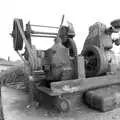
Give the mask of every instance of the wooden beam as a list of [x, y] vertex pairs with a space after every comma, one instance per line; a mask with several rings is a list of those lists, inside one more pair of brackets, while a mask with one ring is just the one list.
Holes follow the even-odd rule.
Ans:
[[84, 58], [83, 56], [78, 56], [77, 60], [78, 58], [78, 79], [83, 78], [85, 78], [85, 71]]
[[53, 92], [57, 92], [59, 94], [67, 93], [71, 93], [79, 91], [83, 92], [87, 90], [96, 89], [94, 88], [99, 88], [107, 86], [116, 84], [120, 84], [120, 75], [110, 75], [106, 76], [98, 77], [85, 78], [73, 80], [62, 81], [58, 82], [52, 82], [51, 85], [51, 89]]

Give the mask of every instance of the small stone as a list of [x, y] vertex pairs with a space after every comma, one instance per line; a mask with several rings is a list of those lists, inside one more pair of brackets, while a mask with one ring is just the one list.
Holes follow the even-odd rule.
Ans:
[[27, 105], [26, 108], [29, 109], [30, 109], [31, 105]]
[[46, 114], [45, 112], [44, 116], [48, 116], [47, 112]]
[[116, 116], [112, 116], [112, 119], [119, 120], [120, 118], [120, 116], [118, 115], [114, 115]]

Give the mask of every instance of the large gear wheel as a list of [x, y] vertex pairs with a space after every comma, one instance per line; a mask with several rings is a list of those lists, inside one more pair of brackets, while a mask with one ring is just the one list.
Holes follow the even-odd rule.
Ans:
[[22, 50], [23, 46], [23, 40], [18, 27], [17, 22], [16, 20], [18, 20], [23, 31], [23, 23], [22, 19], [18, 19], [14, 19], [13, 24], [13, 29], [12, 33], [13, 41], [13, 46], [16, 51], [21, 50]]
[[108, 68], [108, 61], [106, 56], [105, 53], [96, 46], [92, 45], [89, 45], [85, 47], [81, 53], [82, 57], [83, 55], [85, 60], [85, 64], [86, 76], [89, 77], [96, 76], [102, 74], [106, 72]]
[[69, 48], [69, 53], [70, 57], [74, 58], [73, 65], [74, 63], [74, 79], [77, 79], [78, 77], [77, 72], [78, 74], [78, 67], [77, 63], [78, 65], [77, 60], [77, 48], [75, 43], [73, 39], [71, 38], [70, 38], [64, 43], [65, 42], [61, 43], [67, 48]]
[[70, 47], [70, 51], [69, 49], [70, 53], [70, 56], [73, 57], [77, 56], [77, 48], [75, 43], [73, 39], [69, 39]]

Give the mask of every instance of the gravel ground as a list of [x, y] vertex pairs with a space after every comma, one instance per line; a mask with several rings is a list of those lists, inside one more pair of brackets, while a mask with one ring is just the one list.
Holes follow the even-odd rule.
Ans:
[[[15, 100], [13, 105], [12, 108], [15, 107], [17, 106], [18, 107], [17, 114], [18, 114], [17, 117], [20, 115], [22, 115], [23, 119], [18, 119], [20, 118], [15, 119], [14, 116], [14, 112], [16, 112], [12, 109], [10, 110], [12, 111], [6, 110], [10, 112], [12, 112], [11, 113], [7, 120], [13, 120], [14, 117], [14, 120], [46, 120], [120, 120], [120, 108], [115, 109], [111, 111], [103, 113], [95, 110], [93, 110], [89, 108], [85, 105], [82, 103], [81, 102], [81, 106], [79, 110], [74, 111], [67, 113], [58, 113], [55, 109], [47, 108], [47, 109], [43, 106], [42, 106], [38, 109], [37, 110], [33, 108], [28, 109], [25, 107], [29, 104], [26, 101], [26, 100], [28, 96], [26, 94], [20, 93], [22, 92], [15, 90], [17, 91], [13, 92], [14, 90], [12, 89], [7, 90], [9, 91], [8, 94], [11, 90], [13, 94], [10, 96], [6, 94], [5, 95], [6, 99], [8, 102], [13, 99]], [[11, 76], [8, 75], [7, 78], [11, 78], [9, 81], [12, 80], [13, 80], [12, 78], [13, 77], [16, 82], [16, 77], [17, 78], [19, 78], [15, 75], [21, 72], [17, 72], [16, 74], [13, 74], [12, 77]], [[2, 113], [2, 112], [0, 112], [0, 120], [3, 120]], [[6, 79], [6, 76], [5, 74], [2, 79]], [[1, 104], [0, 105], [0, 111], [3, 111], [2, 110]], [[29, 117], [29, 119], [26, 118], [26, 113]], [[34, 119], [37, 115], [38, 119]], [[9, 72], [10, 71], [6, 72], [9, 73]], [[23, 98], [23, 100], [20, 99]], [[14, 73], [13, 71], [12, 73]], [[0, 75], [1, 77], [1, 73]], [[21, 76], [20, 74], [19, 76]], [[1, 100], [0, 102], [1, 103]]]
[[[4, 105], [7, 107], [4, 107], [5, 116], [7, 116], [7, 119], [4, 120], [120, 120], [120, 108], [115, 109], [111, 111], [103, 113], [95, 110], [93, 110], [89, 108], [85, 105], [82, 103], [81, 102], [81, 106], [79, 110], [74, 111], [67, 113], [58, 113], [55, 109], [51, 108], [48, 107], [47, 110], [45, 106], [39, 106], [41, 107], [37, 109], [30, 107], [32, 108], [27, 108], [28, 102], [27, 100], [28, 98], [27, 94], [18, 90], [16, 90], [8, 88], [3, 88], [3, 91], [6, 93], [3, 95], [4, 99]], [[9, 102], [10, 104], [7, 106], [6, 106]]]

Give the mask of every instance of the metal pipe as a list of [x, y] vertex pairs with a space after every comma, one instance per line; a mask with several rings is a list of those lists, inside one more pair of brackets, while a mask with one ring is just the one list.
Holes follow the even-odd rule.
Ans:
[[41, 37], [52, 38], [56, 38], [56, 36], [50, 36], [38, 35], [31, 35], [31, 37]]
[[39, 25], [35, 25], [31, 24], [30, 26], [39, 27], [43, 27], [50, 28], [54, 28], [59, 29], [59, 27], [49, 26]]
[[34, 34], [44, 34], [53, 35], [57, 35], [57, 33], [45, 32], [40, 32], [31, 30], [31, 33]]

